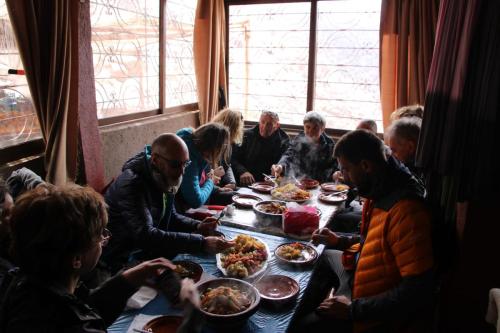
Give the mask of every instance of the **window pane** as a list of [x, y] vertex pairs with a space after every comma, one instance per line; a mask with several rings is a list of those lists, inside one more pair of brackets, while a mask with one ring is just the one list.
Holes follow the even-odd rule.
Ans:
[[8, 69], [23, 69], [16, 42], [8, 14], [6, 5], [4, 0], [0, 0], [0, 148], [2, 148], [41, 137], [41, 133], [37, 117], [33, 106], [29, 89], [27, 83], [26, 77], [23, 75], [8, 74]]
[[310, 3], [289, 3], [285, 4], [268, 4], [229, 6], [229, 103], [231, 108], [241, 110], [246, 120], [258, 120], [260, 111], [264, 109], [280, 113], [280, 122], [290, 124], [301, 124], [306, 110], [308, 63]]
[[166, 107], [195, 103], [198, 99], [194, 71], [193, 48], [193, 34], [195, 13], [197, 4], [197, 0], [168, 0], [167, 3], [166, 62]]
[[366, 118], [376, 120], [378, 128], [382, 128], [382, 117], [379, 92], [379, 40], [380, 0], [347, 0], [343, 1], [318, 1], [317, 63], [316, 72], [315, 110], [320, 112], [327, 117], [327, 127], [345, 129], [354, 129], [360, 120]]
[[90, 0], [92, 43], [98, 118], [103, 118], [150, 110], [159, 109], [159, 0], [124, 0], [120, 1], [98, 0]]

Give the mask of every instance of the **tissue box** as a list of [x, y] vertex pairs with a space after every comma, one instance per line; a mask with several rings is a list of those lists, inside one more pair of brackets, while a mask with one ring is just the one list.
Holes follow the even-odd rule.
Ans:
[[288, 207], [284, 214], [283, 223], [283, 231], [288, 234], [293, 234], [301, 236], [304, 235], [309, 235], [315, 230], [319, 228], [320, 215], [315, 207], [311, 206], [302, 206], [295, 204]]

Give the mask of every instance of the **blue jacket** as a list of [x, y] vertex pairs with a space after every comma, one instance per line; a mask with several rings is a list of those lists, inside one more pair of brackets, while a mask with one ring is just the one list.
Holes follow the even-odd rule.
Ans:
[[199, 222], [177, 213], [174, 207], [174, 194], [164, 194], [156, 185], [152, 178], [149, 147], [147, 146], [146, 151], [138, 154], [124, 164], [122, 172], [111, 185], [105, 195], [109, 218], [108, 227], [112, 234], [108, 245], [103, 248], [102, 260], [112, 272], [116, 271], [125, 265], [133, 253], [137, 258], [144, 259], [160, 256], [171, 258], [178, 253], [202, 251], [204, 237], [197, 234], [191, 234], [196, 228]]
[[188, 206], [192, 208], [197, 208], [206, 203], [210, 196], [214, 187], [214, 184], [212, 180], [208, 179], [200, 186], [199, 181], [203, 171], [204, 170], [210, 171], [210, 167], [207, 161], [202, 156], [200, 152], [196, 148], [194, 144], [192, 135], [193, 131], [191, 128], [184, 128], [175, 133], [184, 140], [188, 147], [191, 164], [185, 169], [182, 183], [179, 191], [183, 199]]

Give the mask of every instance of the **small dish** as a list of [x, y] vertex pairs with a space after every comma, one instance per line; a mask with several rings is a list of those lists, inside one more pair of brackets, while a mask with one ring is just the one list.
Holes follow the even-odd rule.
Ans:
[[275, 306], [283, 306], [291, 303], [297, 299], [300, 289], [300, 287], [296, 280], [284, 275], [268, 275], [263, 277], [257, 282], [255, 286], [258, 291], [263, 302]]
[[291, 243], [285, 243], [280, 245], [275, 249], [274, 253], [277, 259], [283, 263], [292, 264], [306, 265], [311, 263], [315, 261], [318, 256], [318, 254], [315, 248], [307, 244], [298, 242]]
[[313, 189], [319, 186], [319, 181], [312, 179], [308, 178], [304, 178], [299, 181], [300, 187], [307, 190], [308, 189]]
[[331, 182], [327, 182], [329, 183], [325, 183], [321, 184], [321, 189], [326, 192], [337, 192], [349, 190], [351, 188], [347, 185], [343, 184], [338, 184]]
[[259, 181], [261, 182], [256, 182], [247, 187], [249, 187], [250, 188], [256, 192], [263, 193], [270, 193], [276, 186], [276, 184], [272, 182], [268, 181]]
[[325, 203], [332, 204], [338, 204], [343, 202], [347, 200], [347, 194], [343, 193], [335, 194], [335, 192], [334, 192], [330, 194], [320, 193], [318, 196], [318, 200], [319, 200]]
[[254, 195], [248, 194], [237, 194], [232, 197], [232, 199], [233, 203], [237, 206], [241, 208], [251, 208], [257, 203], [263, 200], [259, 197]]
[[142, 330], [157, 333], [175, 333], [182, 324], [183, 318], [179, 316], [169, 316], [165, 315], [153, 319], [146, 323]]
[[202, 266], [192, 261], [186, 260], [180, 260], [178, 261], [173, 261], [173, 262], [177, 267], [174, 271], [178, 274], [181, 279], [185, 278], [189, 278], [193, 280], [195, 283], [199, 282], [203, 273], [203, 269]]

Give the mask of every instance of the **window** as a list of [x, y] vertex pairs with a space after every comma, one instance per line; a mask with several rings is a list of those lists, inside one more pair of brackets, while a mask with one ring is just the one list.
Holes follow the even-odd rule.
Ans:
[[170, 107], [197, 102], [198, 98], [197, 94], [194, 70], [193, 43], [193, 35], [197, 0], [167, 0], [167, 9], [166, 50], [166, 81], [165, 83], [166, 95], [165, 107]]
[[[259, 4], [233, 5], [229, 1], [229, 89], [229, 103], [231, 107], [242, 111], [246, 120], [258, 121], [261, 110], [268, 109], [279, 113], [281, 122], [285, 124], [301, 125], [308, 106], [324, 115], [327, 120], [327, 127], [341, 129], [353, 129], [360, 119], [368, 118], [377, 121], [380, 126], [382, 117], [379, 94], [379, 40], [380, 0], [356, 0], [318, 1], [315, 7], [310, 2], [292, 3]], [[316, 40], [310, 40], [310, 28], [316, 26]], [[309, 73], [309, 67], [315, 65], [315, 77]], [[316, 52], [308, 52], [311, 46]]]
[[159, 1], [146, 0], [126, 1], [90, 0], [93, 57], [98, 119], [151, 110], [159, 108], [159, 12]]
[[0, 0], [0, 148], [11, 146], [30, 140], [36, 139], [42, 137], [37, 117], [32, 102], [31, 97], [26, 78], [24, 75], [8, 74], [9, 69], [19, 70], [23, 69], [16, 42], [8, 14], [6, 5], [4, 0]]

